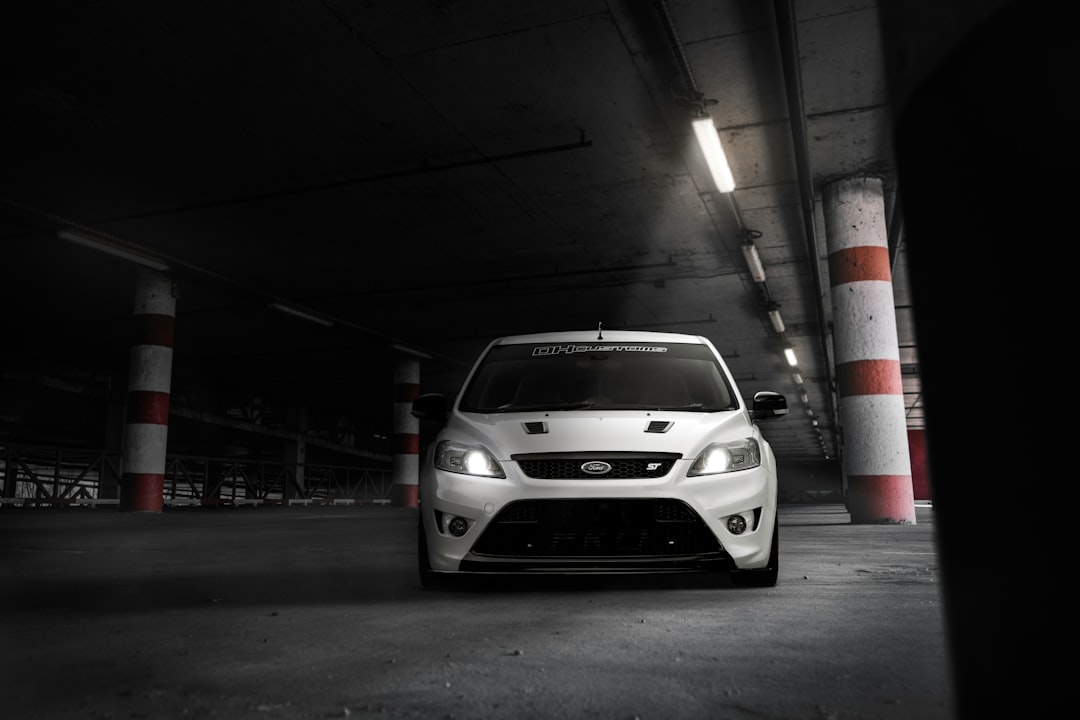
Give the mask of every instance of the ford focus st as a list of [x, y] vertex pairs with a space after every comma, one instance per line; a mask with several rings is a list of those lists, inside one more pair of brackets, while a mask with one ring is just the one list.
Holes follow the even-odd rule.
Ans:
[[422, 457], [419, 484], [418, 566], [422, 585], [432, 587], [454, 574], [493, 573], [725, 572], [735, 585], [772, 586], [777, 580], [780, 559], [777, 513], [777, 474], [774, 455], [756, 423], [787, 414], [787, 400], [778, 393], [758, 392], [748, 407], [720, 354], [705, 337], [670, 333], [596, 331], [551, 333], [503, 337], [490, 343], [475, 363], [453, 403], [438, 394], [423, 394], [412, 403], [413, 416], [440, 425]]

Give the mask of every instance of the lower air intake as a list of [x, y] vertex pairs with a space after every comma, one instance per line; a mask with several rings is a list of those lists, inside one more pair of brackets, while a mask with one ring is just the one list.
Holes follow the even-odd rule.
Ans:
[[575, 499], [571, 500], [534, 500], [511, 503], [491, 522], [472, 549], [474, 555], [495, 558], [537, 559], [542, 558], [656, 558], [715, 555], [724, 552], [716, 538], [696, 513], [682, 501], [668, 499]]

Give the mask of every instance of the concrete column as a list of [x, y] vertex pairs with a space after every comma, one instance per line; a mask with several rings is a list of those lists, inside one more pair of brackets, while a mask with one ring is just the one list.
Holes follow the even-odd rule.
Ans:
[[847, 485], [847, 503], [852, 523], [915, 524], [915, 512], [892, 284], [883, 185], [878, 177], [853, 177], [831, 182], [822, 189], [833, 314], [836, 370], [843, 439], [843, 464]]
[[135, 335], [131, 353], [127, 393], [121, 476], [120, 509], [124, 511], [161, 512], [163, 504], [163, 490], [166, 456], [176, 300], [174, 282], [169, 275], [149, 270], [140, 269], [137, 276], [134, 313]]
[[401, 355], [396, 360], [394, 372], [393, 435], [392, 449], [393, 491], [392, 501], [396, 505], [406, 507], [418, 507], [419, 449], [419, 420], [411, 415], [412, 402], [419, 393], [420, 366], [417, 357]]

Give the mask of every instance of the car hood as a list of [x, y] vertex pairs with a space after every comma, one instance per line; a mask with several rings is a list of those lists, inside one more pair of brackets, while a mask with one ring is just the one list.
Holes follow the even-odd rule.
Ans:
[[496, 414], [455, 413], [442, 434], [443, 438], [484, 446], [500, 460], [509, 460], [511, 456], [521, 454], [572, 452], [661, 452], [693, 457], [710, 442], [759, 436], [756, 429], [743, 411], [712, 412], [632, 411], [564, 411]]

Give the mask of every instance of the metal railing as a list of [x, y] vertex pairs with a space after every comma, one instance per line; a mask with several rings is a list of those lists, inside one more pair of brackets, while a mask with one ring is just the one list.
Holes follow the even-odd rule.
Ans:
[[[222, 458], [176, 455], [167, 455], [162, 499], [165, 505], [316, 504], [389, 504], [392, 487], [392, 471], [387, 468], [309, 464], [299, 465], [255, 459]], [[0, 505], [35, 506], [102, 505], [115, 504], [121, 457], [119, 453], [64, 447], [0, 445]]]

